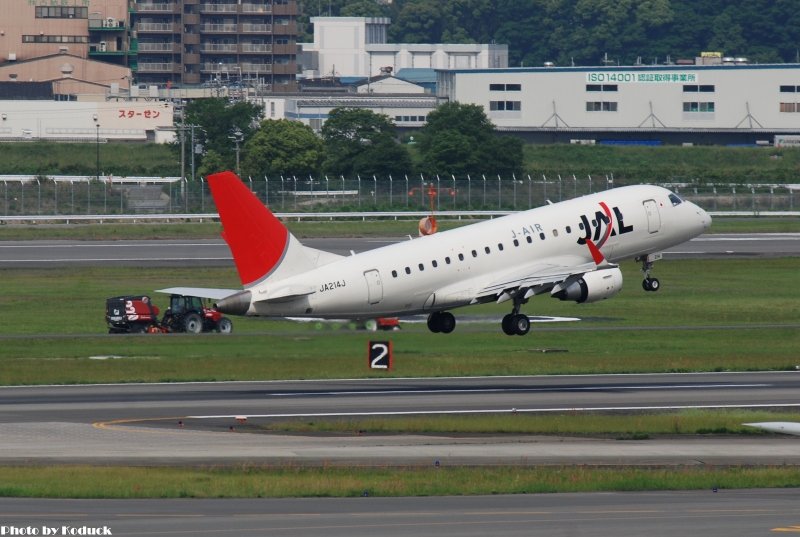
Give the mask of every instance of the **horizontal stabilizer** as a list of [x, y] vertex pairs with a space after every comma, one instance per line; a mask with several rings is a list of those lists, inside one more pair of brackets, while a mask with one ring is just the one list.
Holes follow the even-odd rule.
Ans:
[[240, 292], [240, 289], [222, 289], [208, 288], [186, 287], [173, 287], [154, 291], [159, 293], [172, 294], [188, 296], [193, 296], [215, 300], [220, 300]]

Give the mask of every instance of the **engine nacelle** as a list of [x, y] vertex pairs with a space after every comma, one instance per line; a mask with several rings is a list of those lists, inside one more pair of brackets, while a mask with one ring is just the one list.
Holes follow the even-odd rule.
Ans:
[[594, 302], [612, 297], [621, 290], [623, 282], [622, 271], [617, 267], [587, 272], [577, 279], [569, 279], [556, 285], [551, 292], [551, 296], [563, 301], [574, 301], [578, 303], [589, 303]]

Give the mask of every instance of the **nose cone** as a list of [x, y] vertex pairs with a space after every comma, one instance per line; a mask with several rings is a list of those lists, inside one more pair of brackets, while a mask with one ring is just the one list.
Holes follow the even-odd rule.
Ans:
[[697, 207], [697, 213], [698, 213], [703, 230], [703, 232], [708, 231], [710, 228], [712, 223], [712, 219], [710, 215], [706, 211], [699, 207]]

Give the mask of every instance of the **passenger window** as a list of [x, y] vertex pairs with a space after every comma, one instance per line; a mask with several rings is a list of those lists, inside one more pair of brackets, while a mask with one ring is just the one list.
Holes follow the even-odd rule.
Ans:
[[419, 262], [418, 267], [420, 271], [424, 271], [424, 264], [420, 263]]
[[566, 226], [566, 233], [569, 234], [571, 233], [571, 228], [570, 226]]
[[526, 239], [529, 244], [532, 243], [532, 238], [531, 236], [527, 236]]
[[490, 249], [487, 245], [487, 247], [485, 247], [485, 252], [486, 254], [490, 254]]
[[392, 272], [391, 272], [393, 277], [395, 278], [399, 275], [398, 274], [396, 270], [392, 270]]
[[405, 272], [410, 275], [411, 273], [411, 269], [409, 267], [405, 267]]
[[544, 233], [540, 233], [539, 236], [541, 240], [545, 240], [546, 237]]
[[584, 230], [584, 226], [583, 223], [579, 223], [578, 227], [579, 227], [580, 230]]
[[514, 239], [513, 243], [515, 247], [518, 247], [519, 245], [519, 241], [516, 239]]
[[432, 261], [432, 266], [435, 268], [439, 267], [438, 266], [438, 262], [435, 260]]
[[498, 243], [498, 250], [503, 251], [504, 248], [502, 243]]
[[472, 252], [471, 252], [473, 257], [477, 257], [477, 255], [478, 255], [476, 250], [472, 250]]
[[450, 264], [451, 262], [451, 261], [450, 257], [445, 257], [445, 260], [446, 264]]
[[462, 261], [464, 260], [464, 255], [461, 253], [459, 253], [458, 256], [459, 260]]

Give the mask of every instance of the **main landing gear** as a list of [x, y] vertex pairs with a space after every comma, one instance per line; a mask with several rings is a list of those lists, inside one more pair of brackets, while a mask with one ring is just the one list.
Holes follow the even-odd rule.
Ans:
[[447, 334], [452, 332], [455, 328], [456, 324], [455, 318], [451, 312], [441, 311], [443, 312], [434, 312], [429, 315], [427, 321], [427, 325], [430, 331], [434, 333], [443, 333]]
[[645, 277], [642, 283], [642, 287], [645, 291], [652, 292], [658, 291], [660, 288], [660, 283], [658, 279], [650, 277], [650, 272], [654, 265], [654, 262], [662, 258], [662, 253], [657, 253], [655, 254], [650, 254], [643, 256], [637, 257], [636, 260], [642, 263], [642, 271]]
[[521, 305], [528, 300], [515, 298], [514, 301], [514, 305], [511, 313], [504, 316], [501, 325], [503, 332], [507, 335], [526, 335], [530, 329], [530, 320], [526, 315], [519, 313]]

